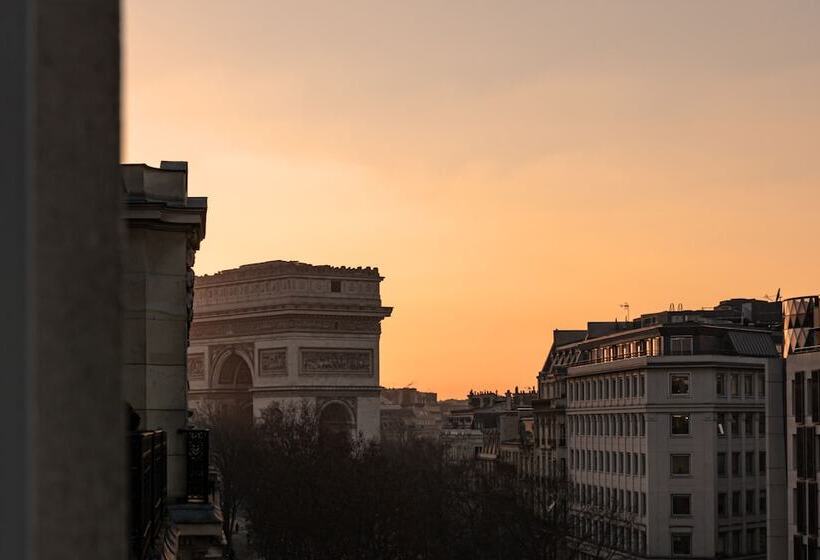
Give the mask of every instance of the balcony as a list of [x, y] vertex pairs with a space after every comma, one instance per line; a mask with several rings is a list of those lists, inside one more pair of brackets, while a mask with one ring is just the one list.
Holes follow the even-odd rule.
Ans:
[[128, 433], [129, 453], [130, 518], [129, 531], [130, 558], [142, 560], [148, 556], [151, 546], [162, 527], [167, 493], [167, 473], [166, 464], [167, 440], [165, 431], [141, 431]]

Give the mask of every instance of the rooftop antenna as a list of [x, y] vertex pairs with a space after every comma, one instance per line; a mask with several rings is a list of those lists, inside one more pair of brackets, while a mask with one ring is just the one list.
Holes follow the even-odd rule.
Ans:
[[781, 300], [781, 290], [782, 289], [778, 288], [775, 300], [776, 302], [780, 302]]
[[629, 322], [630, 318], [629, 319], [630, 311], [630, 304], [627, 302], [624, 303], [619, 305], [623, 310], [624, 308], [625, 314], [625, 322]]

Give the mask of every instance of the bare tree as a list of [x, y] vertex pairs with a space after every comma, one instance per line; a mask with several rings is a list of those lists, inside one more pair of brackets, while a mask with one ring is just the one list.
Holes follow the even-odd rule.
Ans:
[[233, 558], [232, 538], [235, 526], [244, 505], [244, 501], [250, 490], [249, 486], [251, 472], [250, 467], [254, 454], [255, 434], [246, 412], [237, 406], [208, 403], [197, 410], [195, 420], [200, 424], [210, 429], [211, 464], [217, 468], [221, 477], [220, 505], [223, 516], [223, 529], [228, 545], [228, 557]]
[[[445, 446], [422, 438], [400, 438], [378, 444], [351, 437], [325, 438], [315, 409], [306, 403], [290, 407], [266, 409], [249, 434], [253, 444], [237, 446], [243, 451], [223, 457], [245, 462], [240, 468], [220, 467], [245, 479], [235, 486], [240, 495], [234, 503], [243, 509], [250, 527], [251, 547], [264, 560], [292, 559], [317, 560], [333, 559], [348, 560], [432, 560], [468, 557], [477, 560], [558, 560], [571, 558], [567, 544], [571, 518], [568, 506], [571, 487], [558, 479], [549, 482], [549, 489], [531, 479], [524, 479], [502, 464], [491, 470], [477, 461], [450, 461]], [[226, 443], [219, 448], [231, 449]]]

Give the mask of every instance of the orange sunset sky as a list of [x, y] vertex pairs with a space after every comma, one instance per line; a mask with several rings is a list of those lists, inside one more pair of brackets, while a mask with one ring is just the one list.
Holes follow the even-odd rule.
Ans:
[[124, 161], [158, 164], [161, 159], [190, 161], [189, 194], [209, 197], [208, 234], [197, 257], [196, 272], [209, 273], [251, 262], [285, 258], [317, 264], [378, 266], [383, 275], [382, 298], [395, 312], [383, 323], [381, 377], [383, 386], [413, 385], [446, 397], [461, 397], [469, 390], [532, 386], [549, 348], [552, 330], [624, 316], [618, 304], [630, 302], [633, 315], [664, 309], [672, 302], [691, 308], [715, 305], [721, 298], [820, 293], [820, 2], [690, 1], [436, 2], [221, 0], [124, 0]]

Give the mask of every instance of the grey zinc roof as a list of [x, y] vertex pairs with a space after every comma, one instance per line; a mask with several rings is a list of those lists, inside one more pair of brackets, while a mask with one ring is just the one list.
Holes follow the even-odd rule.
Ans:
[[728, 334], [731, 342], [737, 354], [750, 356], [775, 357], [779, 355], [773, 340], [770, 334], [763, 332], [735, 331], [730, 331]]

